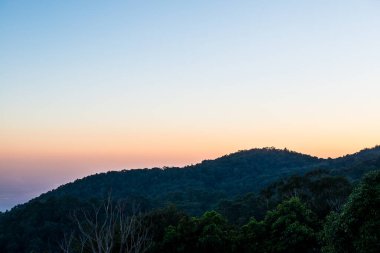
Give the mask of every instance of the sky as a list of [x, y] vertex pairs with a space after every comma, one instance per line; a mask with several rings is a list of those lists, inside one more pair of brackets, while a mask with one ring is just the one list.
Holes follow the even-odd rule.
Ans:
[[180, 166], [197, 163], [239, 150], [260, 147], [286, 148], [320, 157], [337, 157], [380, 144], [380, 46], [380, 0], [258, 1], [94, 1], [50, 1], [12, 1], [0, 0], [0, 210], [4, 210], [77, 178], [103, 171], [160, 166]]

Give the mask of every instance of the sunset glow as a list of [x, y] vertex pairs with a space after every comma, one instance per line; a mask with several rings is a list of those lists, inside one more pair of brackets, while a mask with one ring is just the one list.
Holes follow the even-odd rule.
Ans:
[[7, 208], [67, 182], [91, 174], [113, 170], [162, 166], [185, 166], [241, 150], [262, 147], [284, 148], [320, 157], [338, 157], [380, 144], [380, 60], [380, 1], [244, 1], [237, 3], [233, 1], [143, 1], [114, 1], [109, 5], [91, 1], [41, 1], [45, 4], [28, 1], [5, 1], [0, 4], [0, 204], [0, 208]]

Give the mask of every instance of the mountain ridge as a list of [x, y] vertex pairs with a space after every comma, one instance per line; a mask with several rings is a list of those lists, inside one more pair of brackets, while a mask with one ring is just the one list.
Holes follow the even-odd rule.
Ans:
[[[202, 217], [211, 213], [224, 217], [234, 226], [244, 226], [249, 223], [252, 217], [263, 222], [281, 203], [285, 203], [291, 198], [296, 198], [319, 217], [321, 223], [329, 213], [341, 210], [351, 193], [364, 174], [377, 175], [380, 168], [380, 149], [377, 145], [374, 149], [367, 149], [337, 159], [324, 159], [291, 151], [272, 148], [255, 149], [240, 151], [211, 160], [206, 160], [198, 164], [179, 168], [174, 167], [113, 171], [92, 175], [61, 186], [4, 213], [0, 213], [0, 252], [59, 252], [58, 243], [64, 237], [64, 233], [72, 233], [76, 228], [71, 215], [76, 212], [87, 212], [102, 204], [107, 197], [111, 196], [115, 203], [125, 203], [132, 211], [136, 204], [140, 211], [153, 219], [157, 219], [162, 221], [155, 224], [156, 242], [161, 242], [167, 229], [180, 224], [183, 217], [191, 221], [191, 216]], [[372, 170], [378, 170], [375, 174], [366, 174]], [[168, 222], [174, 214], [177, 220]]]
[[112, 192], [115, 198], [135, 198], [147, 203], [152, 207], [161, 207], [169, 204], [173, 204], [193, 214], [198, 214], [217, 205], [214, 199], [229, 199], [252, 192], [258, 192], [266, 186], [277, 180], [297, 174], [301, 175], [316, 169], [326, 169], [335, 175], [346, 175], [352, 180], [359, 179], [368, 169], [361, 166], [363, 163], [370, 167], [380, 168], [380, 145], [373, 148], [364, 149], [355, 153], [336, 158], [322, 158], [284, 149], [279, 149], [272, 147], [242, 150], [210, 160], [205, 160], [197, 164], [180, 167], [158, 167], [117, 171], [111, 171], [90, 175], [61, 186], [34, 199], [33, 202], [51, 197], [73, 196], [86, 199], [103, 197]]

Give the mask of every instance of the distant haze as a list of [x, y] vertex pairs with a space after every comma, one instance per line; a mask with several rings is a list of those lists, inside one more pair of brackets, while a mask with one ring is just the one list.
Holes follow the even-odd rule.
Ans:
[[118, 169], [191, 164], [243, 149], [272, 146], [290, 149], [321, 157], [336, 157], [380, 144], [380, 59], [380, 1], [371, 0], [355, 1], [200, 1], [0, 1], [0, 211], [5, 209], [64, 183], [97, 172]]

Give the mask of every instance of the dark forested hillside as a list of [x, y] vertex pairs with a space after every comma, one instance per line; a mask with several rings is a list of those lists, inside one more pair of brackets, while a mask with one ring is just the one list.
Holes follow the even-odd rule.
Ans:
[[281, 178], [296, 174], [300, 175], [319, 168], [327, 169], [335, 175], [342, 175], [354, 180], [359, 178], [366, 172], [380, 167], [380, 147], [364, 150], [355, 154], [336, 159], [322, 159], [286, 150], [281, 150], [273, 148], [256, 149], [241, 151], [212, 160], [206, 160], [199, 164], [180, 168], [158, 168], [134, 170], [115, 171], [93, 175], [60, 187], [40, 197], [44, 198], [54, 196], [75, 196], [82, 199], [105, 197], [110, 191], [115, 198], [136, 198], [152, 207], [162, 207], [171, 203], [191, 214], [200, 214], [215, 207], [221, 199], [231, 198], [253, 192], [257, 192], [271, 183]]
[[380, 168], [380, 145], [370, 149], [365, 149], [361, 151], [351, 155], [347, 155], [343, 157], [335, 159], [330, 161], [330, 168], [332, 173], [342, 175], [348, 176], [352, 179], [357, 179], [367, 172], [373, 170]]
[[[269, 148], [241, 151], [213, 160], [206, 160], [199, 164], [180, 168], [155, 168], [103, 173], [94, 175], [69, 183], [0, 215], [0, 252], [56, 252], [64, 232], [76, 230], [72, 219], [74, 210], [91, 210], [91, 206], [97, 205], [110, 195], [115, 202], [123, 200], [131, 206], [137, 205], [140, 211], [147, 214], [153, 225], [153, 240], [163, 242], [149, 247], [152, 252], [212, 252], [213, 239], [207, 237], [209, 233], [201, 230], [216, 229], [214, 222], [220, 225], [220, 242], [225, 241], [228, 245], [218, 244], [219, 252], [261, 252], [252, 250], [257, 246], [243, 243], [251, 236], [261, 236], [266, 235], [275, 240], [282, 236], [271, 230], [270, 226], [283, 216], [295, 217], [290, 212], [302, 213], [300, 218], [304, 223], [299, 229], [301, 241], [295, 245], [276, 245], [280, 247], [266, 252], [294, 252], [295, 248], [306, 252], [305, 245], [313, 245], [309, 252], [319, 252], [316, 231], [321, 230], [323, 221], [331, 212], [340, 213], [353, 189], [366, 172], [380, 170], [380, 146], [350, 155], [335, 159], [322, 159], [286, 150]], [[183, 245], [184, 251], [174, 247], [180, 240]], [[202, 232], [206, 241], [199, 242]], [[183, 226], [194, 229], [185, 232]], [[302, 241], [302, 235], [307, 239]], [[267, 244], [259, 247], [269, 247]], [[199, 218], [190, 218], [195, 215]]]
[[113, 196], [117, 198], [133, 197], [143, 199], [154, 207], [164, 206], [169, 203], [173, 203], [181, 209], [193, 214], [200, 214], [209, 209], [214, 208], [220, 199], [232, 197], [250, 192], [255, 192], [279, 178], [294, 174], [302, 174], [326, 164], [325, 160], [286, 150], [280, 150], [271, 148], [242, 151], [213, 160], [206, 160], [199, 164], [182, 168], [157, 168], [104, 173], [91, 176], [85, 178], [63, 186], [42, 196], [42, 198], [53, 196], [76, 196], [83, 198], [102, 197], [111, 191]]

